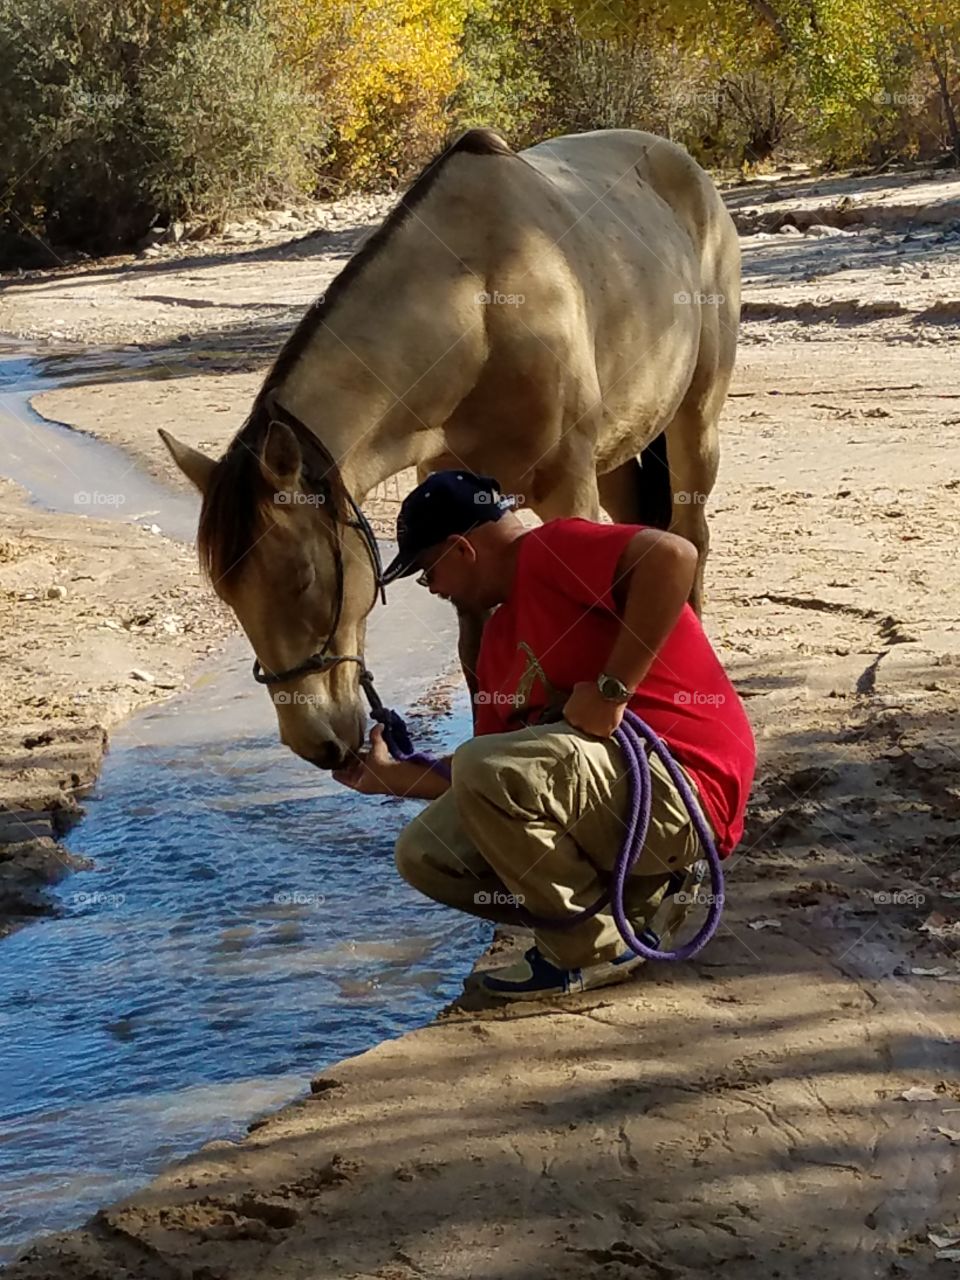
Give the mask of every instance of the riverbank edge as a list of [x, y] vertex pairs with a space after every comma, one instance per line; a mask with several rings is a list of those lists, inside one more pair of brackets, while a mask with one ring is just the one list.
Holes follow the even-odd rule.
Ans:
[[[211, 652], [210, 631], [216, 635], [215, 651], [225, 646], [233, 627], [225, 611], [210, 610], [209, 590], [197, 575], [192, 587], [180, 578], [188, 546], [150, 534], [138, 526], [48, 510], [32, 503], [28, 491], [5, 478], [0, 483], [0, 542], [53, 548], [62, 575], [82, 556], [92, 538], [101, 537], [108, 548], [121, 546], [134, 563], [149, 564], [154, 574], [166, 558], [169, 583], [190, 594], [206, 615], [204, 631], [194, 637], [136, 629], [136, 666], [121, 691], [106, 699], [94, 681], [101, 673], [91, 661], [89, 678], [57, 684], [58, 701], [90, 702], [90, 712], [47, 717], [39, 706], [34, 718], [3, 700], [0, 720], [0, 941], [22, 927], [60, 914], [52, 890], [74, 871], [89, 869], [95, 864], [70, 852], [61, 839], [85, 814], [83, 802], [96, 786], [114, 727], [145, 707], [164, 702], [182, 690]], [[41, 568], [34, 591], [8, 587], [4, 593], [23, 613], [43, 602], [56, 611], [82, 615], [92, 596], [77, 585], [67, 595], [58, 587], [45, 587]], [[176, 671], [175, 680], [155, 682], [149, 669], [161, 664]], [[43, 629], [24, 625], [38, 646], [55, 645]], [[15, 667], [9, 635], [3, 646], [4, 664]], [[148, 587], [140, 595], [141, 613], [148, 609], [153, 591]]]

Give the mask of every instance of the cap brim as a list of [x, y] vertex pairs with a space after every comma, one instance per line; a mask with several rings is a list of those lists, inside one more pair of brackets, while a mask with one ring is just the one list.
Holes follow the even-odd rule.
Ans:
[[398, 554], [384, 570], [381, 577], [381, 582], [385, 585], [403, 577], [408, 576], [418, 571], [418, 565], [415, 558], [411, 559]]

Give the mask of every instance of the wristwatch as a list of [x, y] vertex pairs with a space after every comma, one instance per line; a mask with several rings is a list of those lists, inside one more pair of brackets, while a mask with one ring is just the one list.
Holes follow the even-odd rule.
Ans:
[[609, 701], [619, 703], [627, 703], [630, 699], [632, 692], [624, 683], [614, 676], [601, 672], [597, 679], [597, 687], [601, 697]]

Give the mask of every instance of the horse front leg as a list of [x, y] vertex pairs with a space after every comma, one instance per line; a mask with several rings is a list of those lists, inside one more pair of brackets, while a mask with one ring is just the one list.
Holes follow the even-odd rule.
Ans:
[[550, 455], [539, 462], [534, 471], [526, 471], [524, 478], [531, 485], [532, 495], [524, 498], [543, 522], [566, 517], [579, 517], [595, 521], [599, 519], [601, 509], [593, 442], [594, 433], [585, 419], [567, 429]]

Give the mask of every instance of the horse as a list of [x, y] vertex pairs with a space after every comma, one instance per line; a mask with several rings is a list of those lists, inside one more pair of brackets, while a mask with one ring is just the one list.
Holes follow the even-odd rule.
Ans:
[[[321, 769], [338, 768], [365, 740], [366, 714], [361, 695], [366, 618], [378, 596], [378, 558], [359, 506], [375, 486], [411, 465], [420, 477], [443, 468], [464, 468], [497, 477], [501, 490], [545, 520], [572, 515], [668, 528], [694, 542], [700, 557], [691, 603], [699, 613], [709, 537], [705, 508], [718, 468], [718, 419], [733, 372], [740, 304], [740, 254], [735, 228], [711, 179], [682, 147], [648, 132], [616, 128], [556, 137], [517, 152], [489, 128], [467, 130], [423, 169], [403, 197], [306, 313], [273, 362], [248, 417], [218, 461], [160, 431], [176, 465], [203, 494], [197, 543], [202, 567], [217, 594], [230, 605], [255, 651], [258, 679], [285, 686], [274, 697], [282, 742]], [[459, 652], [470, 683], [483, 620], [461, 615]]]

